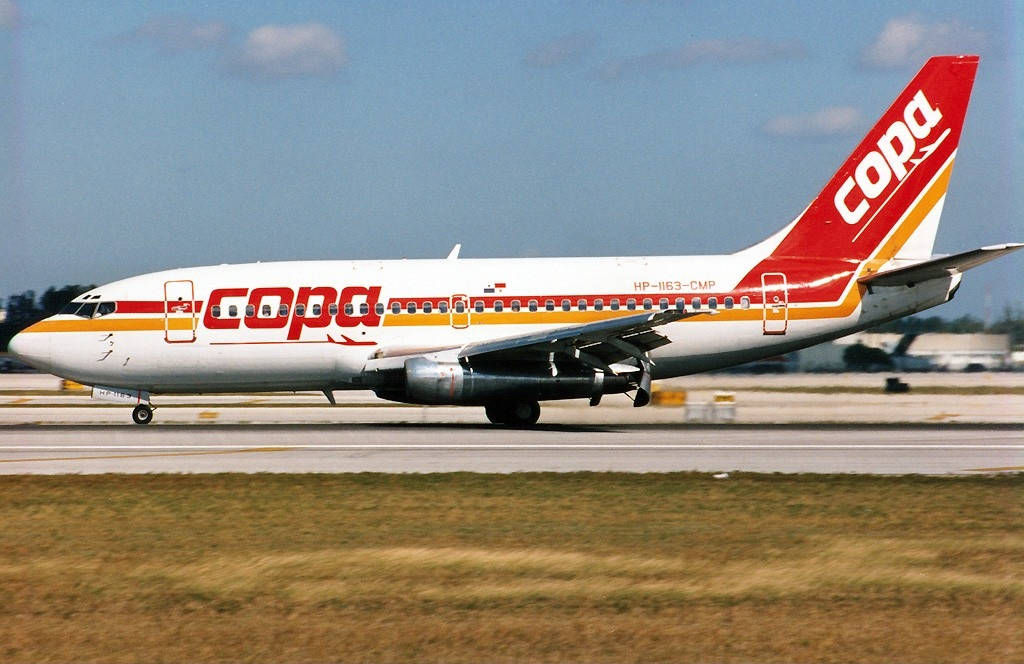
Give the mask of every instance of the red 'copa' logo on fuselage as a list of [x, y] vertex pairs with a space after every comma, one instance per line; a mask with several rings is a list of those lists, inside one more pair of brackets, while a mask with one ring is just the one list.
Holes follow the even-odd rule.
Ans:
[[[209, 329], [238, 329], [242, 324], [251, 329], [288, 328], [287, 340], [299, 340], [303, 328], [326, 328], [333, 322], [339, 327], [380, 326], [381, 315], [377, 311], [381, 286], [349, 286], [339, 290], [331, 286], [302, 287], [295, 292], [290, 287], [230, 288], [213, 289], [206, 308], [202, 324]], [[222, 315], [225, 301], [234, 301], [236, 309], [244, 299], [243, 316]]]

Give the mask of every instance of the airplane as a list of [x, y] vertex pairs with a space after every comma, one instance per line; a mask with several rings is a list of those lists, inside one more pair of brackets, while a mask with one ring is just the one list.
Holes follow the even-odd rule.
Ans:
[[979, 58], [973, 54], [931, 57], [809, 205], [788, 225], [759, 243], [730, 255], [702, 256], [461, 259], [458, 244], [446, 259], [272, 262], [173, 269], [108, 283], [76, 298], [59, 313], [27, 328], [11, 339], [9, 351], [37, 368], [93, 387], [94, 398], [133, 404], [132, 420], [141, 425], [153, 421], [152, 394], [232, 392], [321, 391], [333, 405], [335, 390], [372, 390], [380, 398], [404, 403], [482, 406], [491, 423], [517, 427], [534, 426], [540, 415], [539, 401], [583, 398], [596, 407], [605, 394], [632, 393], [634, 407], [650, 403], [652, 381], [740, 364], [824, 342], [947, 302], [956, 294], [964, 271], [1024, 246], [1018, 243], [989, 246], [949, 256], [931, 255]]

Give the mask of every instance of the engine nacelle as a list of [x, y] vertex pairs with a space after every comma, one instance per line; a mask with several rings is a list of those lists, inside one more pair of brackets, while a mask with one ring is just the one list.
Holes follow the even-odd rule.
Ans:
[[517, 397], [538, 400], [550, 400], [580, 398], [594, 398], [604, 394], [625, 392], [632, 387], [628, 378], [584, 368], [558, 368], [553, 373], [549, 364], [530, 364], [513, 367], [499, 365], [465, 366], [456, 362], [439, 362], [419, 357], [407, 360], [404, 365], [405, 389], [393, 387], [377, 389], [377, 393], [381, 398], [409, 403], [443, 405], [481, 405], [498, 400]]

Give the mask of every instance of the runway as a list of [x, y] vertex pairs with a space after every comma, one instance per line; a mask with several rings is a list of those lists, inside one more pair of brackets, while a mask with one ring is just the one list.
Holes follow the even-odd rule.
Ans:
[[334, 425], [197, 425], [111, 426], [33, 425], [0, 427], [0, 474], [116, 473], [317, 472], [452, 472], [601, 471], [660, 472], [692, 470], [717, 472], [740, 471], [796, 473], [951, 474], [1024, 470], [1024, 427], [1017, 425], [711, 425], [549, 425], [530, 430], [510, 430], [487, 425], [426, 423], [389, 425], [338, 424]]

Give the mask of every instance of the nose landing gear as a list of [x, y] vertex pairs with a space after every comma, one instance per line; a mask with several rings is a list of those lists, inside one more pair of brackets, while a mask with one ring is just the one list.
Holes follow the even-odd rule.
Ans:
[[147, 404], [139, 404], [132, 410], [132, 418], [136, 424], [147, 424], [151, 423], [153, 416], [153, 408]]

